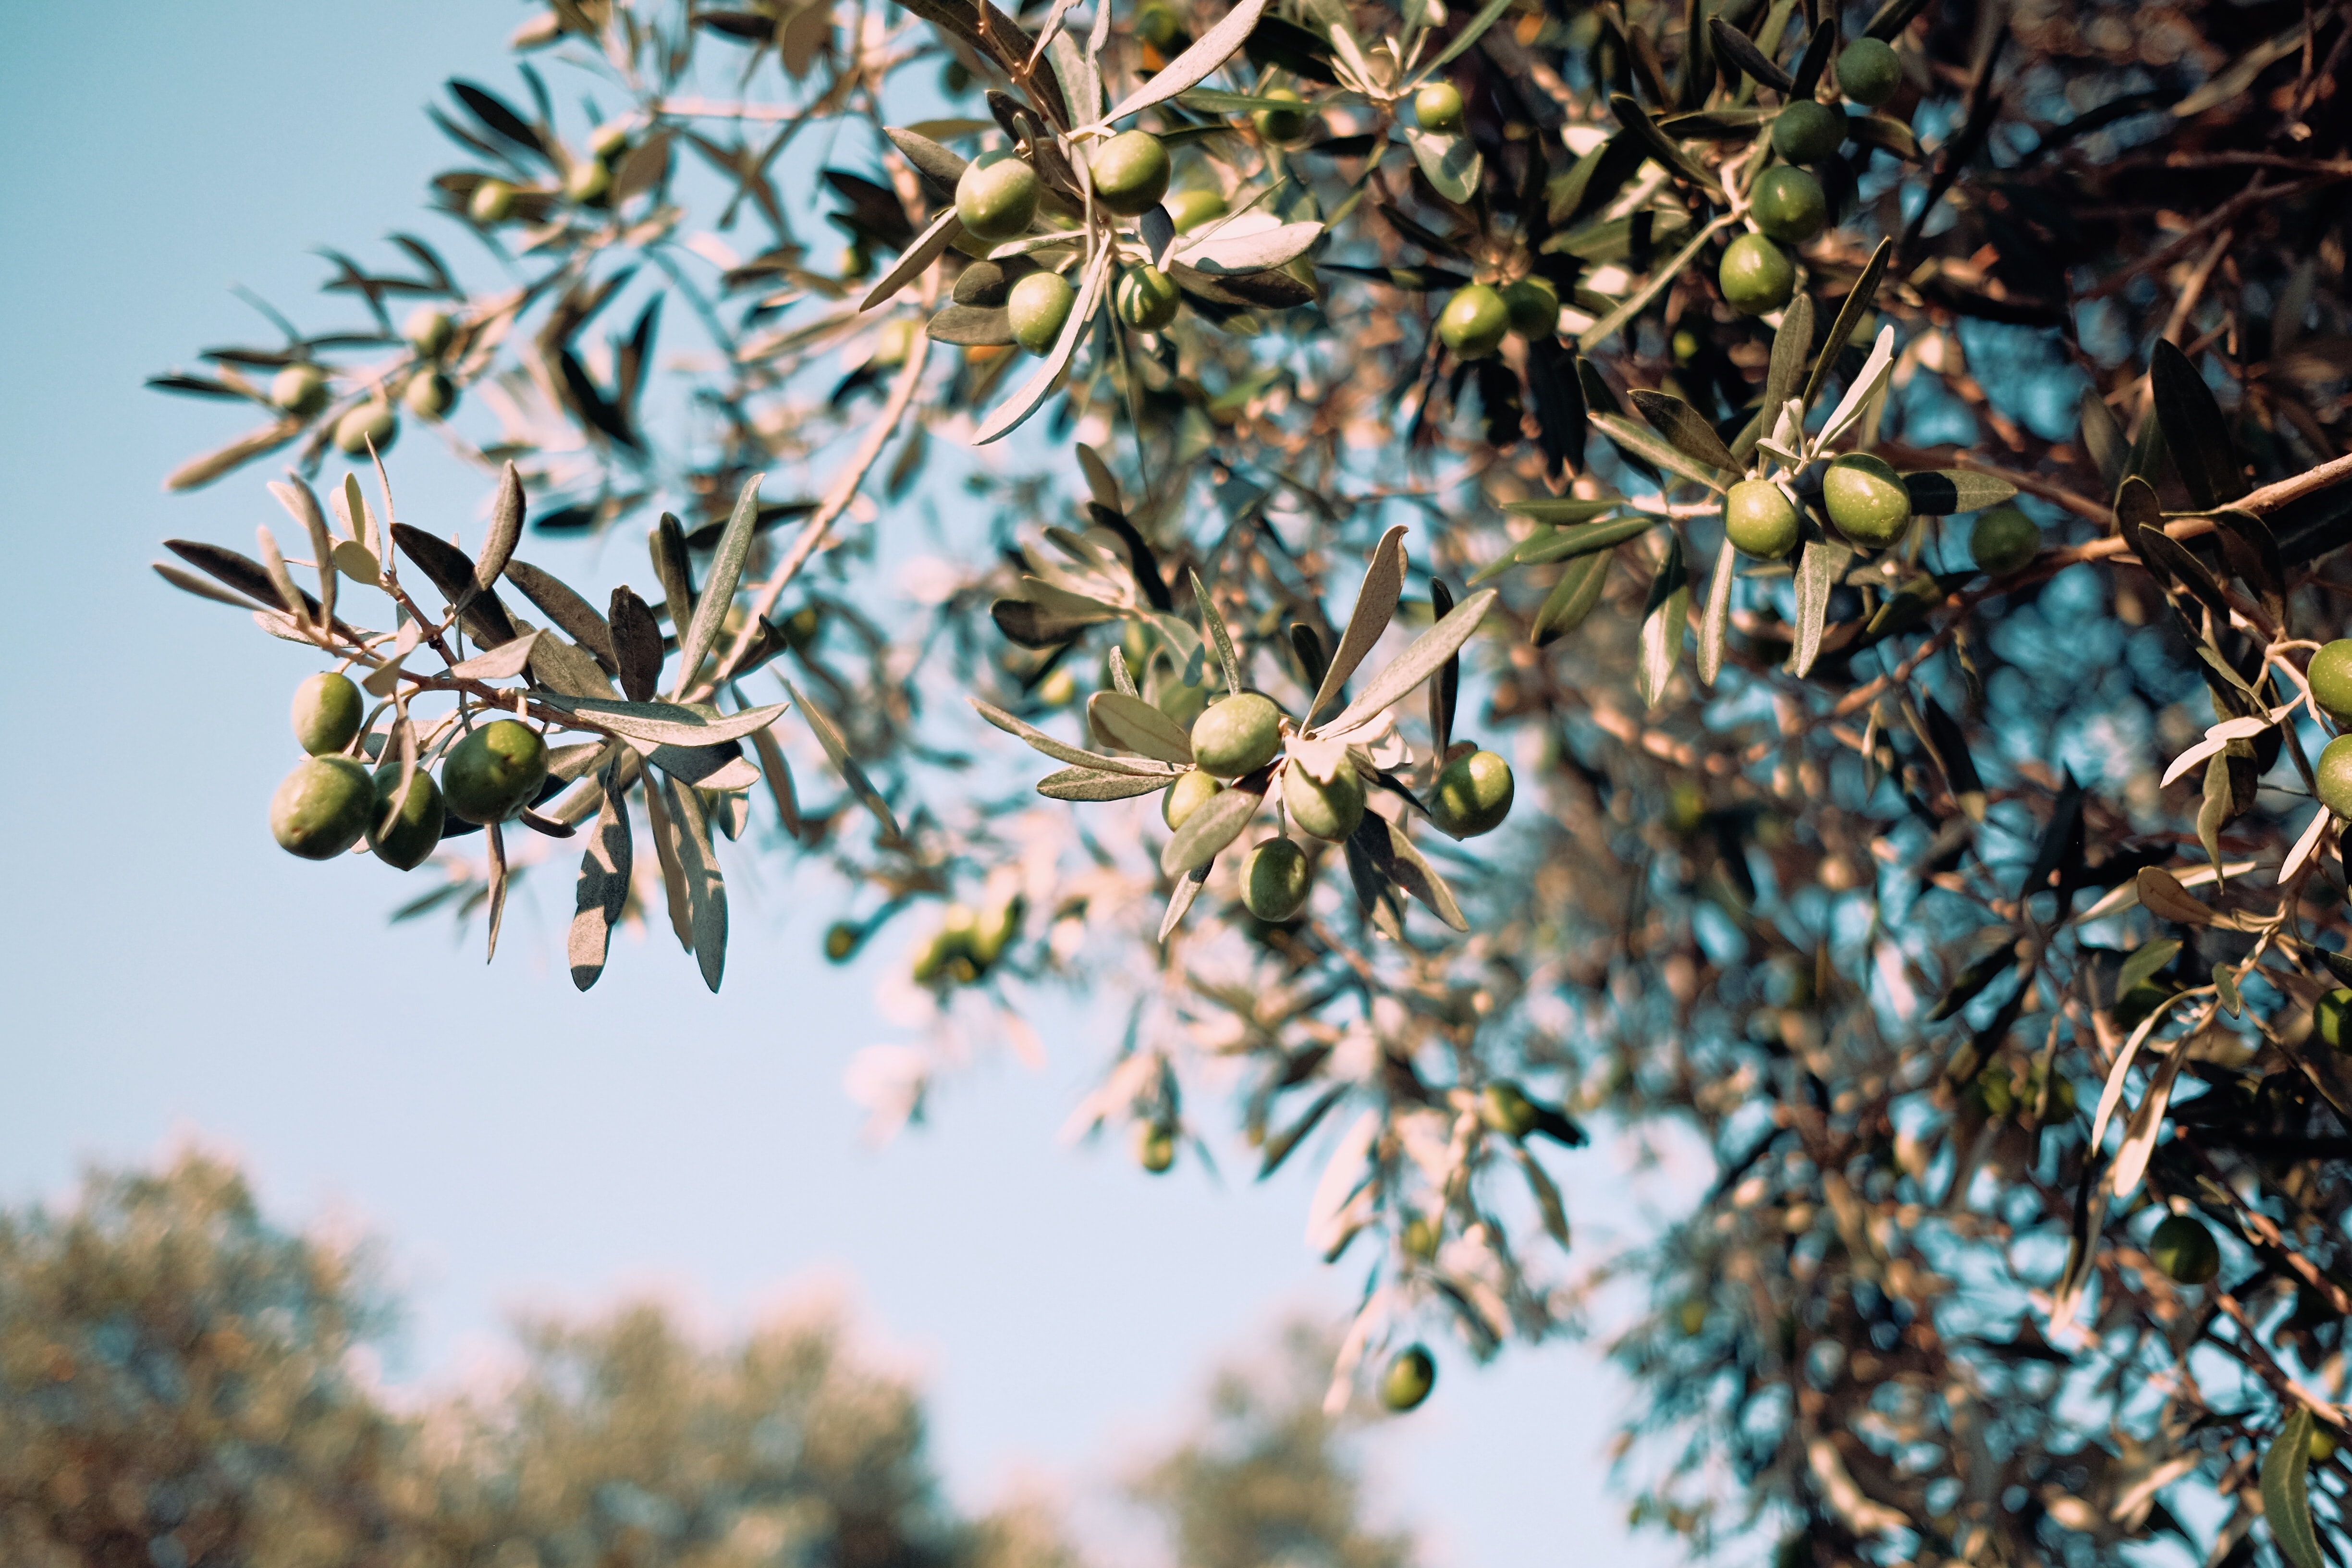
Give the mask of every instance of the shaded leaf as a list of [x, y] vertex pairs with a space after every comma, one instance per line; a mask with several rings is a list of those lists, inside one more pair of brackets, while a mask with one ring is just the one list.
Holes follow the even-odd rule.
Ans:
[[549, 706], [593, 721], [593, 726], [633, 741], [688, 747], [707, 746], [741, 738], [771, 723], [787, 709], [785, 703], [753, 709], [731, 714], [716, 714], [673, 702], [617, 700], [543, 693], [538, 699]]
[[1265, 802], [1263, 793], [1238, 785], [1218, 793], [1193, 811], [1160, 853], [1161, 870], [1179, 877], [1204, 867], [1241, 835]]
[[2274, 1544], [2296, 1568], [2326, 1568], [2315, 1531], [2308, 1498], [2307, 1476], [2315, 1419], [2309, 1408], [2298, 1402], [2287, 1415], [2278, 1434], [2263, 1455], [2258, 1476], [2264, 1513]]
[[817, 737], [830, 762], [850, 790], [881, 826], [885, 842], [896, 843], [904, 837], [889, 805], [860, 765], [848, 753], [845, 738], [831, 717], [808, 700], [788, 679], [782, 682], [791, 699]]
[[1530, 639], [1536, 647], [1546, 647], [1576, 628], [1589, 616], [1602, 595], [1612, 554], [1601, 550], [1574, 559], [1542, 604], [1531, 624]]
[[1114, 691], [1097, 691], [1089, 698], [1087, 710], [1089, 730], [1099, 744], [1171, 763], [1190, 764], [1193, 757], [1186, 731], [1151, 703]]
[[2204, 378], [2179, 348], [2160, 337], [2152, 348], [2149, 373], [2153, 405], [2177, 472], [2199, 510], [2210, 510], [2246, 495], [2249, 488], [2221, 409]]
[[1687, 633], [1690, 592], [1679, 534], [1669, 532], [1666, 552], [1651, 584], [1640, 634], [1640, 653], [1636, 679], [1637, 690], [1648, 706], [1654, 707], [1664, 697]]
[[1801, 679], [1810, 671], [1819, 654], [1831, 592], [1842, 582], [1854, 553], [1851, 547], [1822, 536], [1806, 539], [1796, 575], [1797, 597], [1797, 623], [1791, 670]]
[[631, 882], [633, 859], [630, 822], [624, 792], [618, 787], [614, 771], [608, 768], [604, 778], [602, 803], [584, 852], [575, 889], [576, 911], [567, 939], [567, 957], [574, 986], [583, 992], [593, 985], [606, 963], [611, 932], [623, 915]]
[[2018, 493], [2014, 486], [1995, 477], [1967, 469], [1932, 469], [1905, 473], [1902, 477], [1914, 513], [1937, 515], [1971, 512], [2008, 501]]

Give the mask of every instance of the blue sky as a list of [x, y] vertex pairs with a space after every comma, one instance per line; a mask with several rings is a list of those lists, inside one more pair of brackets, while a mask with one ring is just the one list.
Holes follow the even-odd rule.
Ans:
[[[990, 1060], [946, 1084], [927, 1127], [881, 1150], [864, 1146], [841, 1077], [852, 1051], [897, 1033], [873, 1012], [873, 971], [819, 963], [822, 900], [797, 900], [781, 861], [742, 882], [726, 992], [710, 998], [676, 952], [626, 942], [597, 991], [578, 997], [560, 967], [562, 910], [526, 898], [512, 911], [496, 967], [434, 921], [387, 929], [384, 913], [408, 891], [369, 863], [299, 863], [268, 844], [264, 805], [292, 755], [285, 702], [309, 663], [233, 613], [173, 594], [146, 570], [166, 534], [247, 544], [274, 512], [255, 469], [187, 499], [163, 495], [161, 475], [241, 427], [232, 411], [142, 391], [142, 377], [267, 331], [230, 290], [242, 283], [318, 325], [359, 311], [319, 300], [316, 246], [372, 247], [390, 228], [423, 226], [422, 183], [450, 160], [420, 108], [447, 75], [508, 79], [503, 41], [524, 8], [444, 3], [400, 6], [34, 6], [15, 16], [0, 63], [0, 134], [15, 153], [0, 435], [9, 594], [0, 712], [16, 746], [0, 784], [11, 895], [0, 908], [10, 1022], [0, 1053], [0, 1202], [62, 1194], [85, 1160], [148, 1161], [189, 1137], [241, 1157], [276, 1214], [375, 1234], [412, 1311], [388, 1374], [421, 1385], [459, 1376], [518, 1306], [589, 1307], [656, 1288], [723, 1329], [772, 1300], [820, 1287], [847, 1293], [868, 1336], [920, 1369], [950, 1490], [979, 1508], [1026, 1474], [1074, 1495], [1100, 1486], [1173, 1432], [1219, 1358], [1261, 1349], [1286, 1311], [1342, 1319], [1357, 1279], [1318, 1265], [1301, 1239], [1313, 1160], [1264, 1185], [1139, 1174], [1118, 1146], [1070, 1149], [1055, 1140], [1111, 1026], [1047, 1016], [1044, 1069]], [[1633, 1566], [1668, 1560], [1658, 1540], [1621, 1545], [1623, 1504], [1604, 1492], [1605, 1447], [1624, 1392], [1588, 1346], [1513, 1352], [1483, 1373], [1447, 1353], [1436, 1400], [1368, 1441], [1380, 1509], [1424, 1534], [1433, 1563], [1502, 1568], [1604, 1554]], [[404, 517], [469, 524], [486, 486], [414, 433], [395, 456]], [[1597, 1150], [1559, 1164], [1587, 1237], [1630, 1220], [1615, 1156]], [[525, 552], [559, 571], [582, 556], [534, 543]]]

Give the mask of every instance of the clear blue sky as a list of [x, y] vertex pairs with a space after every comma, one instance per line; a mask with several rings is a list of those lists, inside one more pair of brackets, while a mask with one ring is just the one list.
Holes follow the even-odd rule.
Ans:
[[[562, 909], [524, 900], [493, 969], [436, 922], [386, 929], [402, 888], [370, 863], [298, 863], [268, 843], [264, 803], [291, 758], [285, 700], [309, 663], [233, 613], [174, 595], [145, 569], [166, 534], [249, 546], [256, 522], [280, 521], [255, 470], [186, 499], [160, 493], [162, 474], [240, 427], [234, 411], [142, 391], [141, 377], [264, 331], [229, 286], [246, 284], [316, 325], [359, 310], [318, 300], [315, 246], [371, 247], [390, 228], [422, 225], [422, 183], [449, 158], [420, 107], [448, 74], [508, 80], [503, 40], [524, 9], [478, 5], [190, 6], [142, 2], [18, 12], [0, 59], [0, 141], [13, 151], [0, 439], [8, 595], [0, 711], [14, 746], [0, 788], [9, 890], [0, 920], [9, 1022], [0, 1053], [0, 1202], [62, 1194], [84, 1160], [150, 1161], [186, 1135], [240, 1156], [281, 1218], [342, 1216], [383, 1238], [412, 1315], [394, 1375], [425, 1384], [454, 1376], [518, 1305], [594, 1306], [655, 1285], [725, 1326], [816, 1279], [845, 1283], [872, 1337], [919, 1360], [941, 1465], [959, 1502], [985, 1507], [1014, 1475], [1044, 1473], [1070, 1493], [1100, 1486], [1187, 1416], [1213, 1363], [1260, 1347], [1286, 1310], [1342, 1319], [1357, 1278], [1320, 1268], [1301, 1240], [1313, 1160], [1264, 1187], [1139, 1175], [1118, 1148], [1066, 1150], [1054, 1138], [1103, 1043], [1075, 1022], [1046, 1020], [1049, 1066], [984, 1065], [946, 1087], [929, 1127], [881, 1151], [864, 1148], [840, 1079], [852, 1051], [896, 1034], [871, 1008], [872, 974], [815, 960], [825, 910], [795, 902], [779, 861], [740, 900], [725, 994], [710, 998], [676, 952], [626, 943], [597, 992], [579, 998], [560, 968]], [[1448, 1353], [1438, 1398], [1369, 1442], [1381, 1509], [1421, 1531], [1447, 1568], [1507, 1568], [1603, 1556], [1633, 1566], [1669, 1560], [1658, 1540], [1622, 1544], [1623, 1504], [1603, 1491], [1604, 1447], [1624, 1392], [1588, 1347], [1553, 1346], [1480, 1372]], [[412, 433], [397, 463], [405, 516], [469, 522], [484, 487]], [[1561, 1168], [1588, 1236], [1622, 1213], [1621, 1171], [1599, 1151]]]

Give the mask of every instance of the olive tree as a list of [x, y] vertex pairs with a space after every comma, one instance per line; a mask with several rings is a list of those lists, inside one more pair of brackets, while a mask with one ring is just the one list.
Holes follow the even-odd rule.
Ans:
[[[1656, 1300], [1617, 1348], [1640, 1382], [1635, 1511], [1706, 1546], [1756, 1535], [1811, 1559], [2118, 1562], [2154, 1533], [2312, 1568], [2338, 1549], [2346, 1150], [2352, 1130], [2341, 815], [2352, 811], [2348, 587], [2346, 16], [2317, 5], [1774, 1], [1054, 3], [747, 1], [741, 10], [559, 0], [518, 32], [509, 85], [454, 79], [434, 114], [460, 151], [431, 187], [448, 236], [332, 262], [360, 328], [218, 350], [162, 388], [259, 405], [261, 426], [170, 478], [185, 489], [281, 453], [296, 555], [173, 541], [164, 575], [305, 650], [296, 763], [271, 812], [287, 849], [443, 868], [421, 899], [497, 931], [515, 876], [580, 850], [571, 973], [593, 985], [621, 920], [665, 921], [716, 991], [728, 949], [727, 863], [768, 852], [847, 892], [827, 956], [902, 931], [908, 981], [1022, 1044], [1021, 988], [1064, 983], [1129, 1006], [1081, 1121], [1125, 1129], [1149, 1169], [1204, 1151], [1202, 1086], [1243, 1075], [1233, 1109], [1263, 1171], [1318, 1148], [1310, 1235], [1366, 1280], [1330, 1385], [1418, 1404], [1446, 1339], [1477, 1357], [1572, 1326], [1582, 1291], [1632, 1273]], [[1706, 1138], [1721, 1177], [1692, 1214], [1639, 1258], [1570, 1255], [1576, 1148], [1590, 1119]], [[435, 429], [492, 490], [471, 545], [398, 517], [384, 451]], [[647, 573], [598, 606], [518, 551], [624, 528], [648, 538]], [[926, 505], [956, 515], [908, 609], [881, 568]], [[662, 327], [697, 345], [664, 429], [642, 414]], [[904, 1112], [947, 1052], [874, 1065], [874, 1099]]]

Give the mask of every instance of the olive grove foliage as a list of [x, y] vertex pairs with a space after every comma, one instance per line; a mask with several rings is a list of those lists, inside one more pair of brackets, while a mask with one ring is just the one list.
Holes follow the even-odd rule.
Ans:
[[[933, 1046], [865, 1066], [869, 1097], [898, 1115], [990, 1020], [1023, 1049], [1022, 988], [1068, 981], [1130, 997], [1129, 1023], [1078, 1123], [1127, 1125], [1154, 1170], [1201, 1144], [1202, 1091], [1228, 1088], [1266, 1172], [1318, 1139], [1311, 1239], [1367, 1282], [1337, 1359], [1334, 1401], [1418, 1335], [1487, 1355], [1571, 1323], [1584, 1290], [1630, 1269], [1656, 1282], [1656, 1312], [1618, 1346], [1641, 1384], [1636, 1512], [1706, 1545], [1754, 1532], [1816, 1559], [2108, 1562], [2168, 1531], [2216, 1556], [2333, 1554], [2345, 1471], [2322, 1437], [2347, 1418], [2339, 1347], [2352, 1094], [2325, 999], [2347, 967], [2342, 861], [2306, 667], [2347, 618], [2347, 20], [2340, 6], [1784, 0], [1090, 5], [748, 4], [737, 11], [563, 0], [524, 26], [508, 89], [457, 80], [434, 112], [463, 151], [435, 198], [493, 282], [471, 283], [414, 235], [389, 268], [333, 258], [361, 330], [217, 351], [164, 388], [266, 405], [268, 424], [172, 477], [198, 485], [272, 453], [316, 570], [178, 541], [167, 574], [363, 677], [379, 707], [351, 742], [398, 791], [495, 709], [557, 740], [530, 808], [446, 846], [434, 902], [498, 917], [526, 844], [583, 848], [572, 974], [592, 984], [619, 920], [666, 920], [715, 990], [726, 954], [726, 862], [761, 843], [848, 881], [831, 957], [912, 923], [908, 979], [938, 1000]], [[1586, 1117], [1699, 1132], [1722, 1176], [1695, 1214], [1639, 1258], [1570, 1257], [1575, 1148]], [[475, 550], [395, 519], [390, 475], [308, 479], [445, 416], [440, 433], [501, 481]], [[541, 533], [647, 530], [651, 574], [600, 611], [516, 552]], [[1221, 792], [1192, 783], [1196, 716], [1242, 689], [1280, 704], [1279, 736]], [[956, 214], [966, 158], [1011, 146], [1040, 191], [1027, 235], [976, 242]], [[1126, 216], [1095, 199], [1093, 149], [1139, 126], [1173, 155], [1162, 204]], [[1335, 841], [1306, 840], [1315, 890], [1277, 920], [1242, 875], [1313, 797]], [[1478, 743], [1517, 769], [1517, 811], [1475, 846], [1440, 777]], [[956, 515], [911, 614], [876, 569], [921, 505]], [[657, 439], [642, 409], [660, 329], [698, 333], [676, 438]], [[1042, 268], [1065, 317], [1019, 353], [1011, 292]], [[1057, 764], [1030, 793], [999, 730]], [[1172, 322], [1132, 282], [1148, 263], [1177, 286]]]

